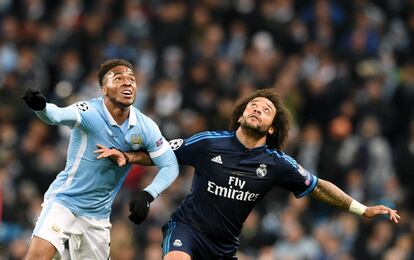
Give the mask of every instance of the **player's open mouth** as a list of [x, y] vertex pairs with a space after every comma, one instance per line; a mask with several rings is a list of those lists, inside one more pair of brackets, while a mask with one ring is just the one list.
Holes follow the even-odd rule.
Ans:
[[130, 98], [134, 95], [133, 94], [131, 90], [125, 90], [123, 91], [122, 92], [123, 96], [128, 97], [126, 98]]

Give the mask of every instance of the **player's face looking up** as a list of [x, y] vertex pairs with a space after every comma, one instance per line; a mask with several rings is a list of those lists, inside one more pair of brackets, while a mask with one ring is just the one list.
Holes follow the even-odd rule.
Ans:
[[137, 87], [135, 75], [131, 69], [125, 66], [120, 65], [115, 67], [111, 69], [105, 74], [103, 87], [104, 95], [115, 105], [121, 107], [127, 107], [133, 104], [135, 100]]
[[257, 97], [249, 102], [246, 107], [241, 117], [239, 118], [240, 126], [246, 130], [253, 131], [257, 134], [262, 136], [268, 133], [273, 135], [274, 130], [272, 124], [276, 114], [276, 110], [275, 106], [271, 101], [266, 98], [262, 97]]

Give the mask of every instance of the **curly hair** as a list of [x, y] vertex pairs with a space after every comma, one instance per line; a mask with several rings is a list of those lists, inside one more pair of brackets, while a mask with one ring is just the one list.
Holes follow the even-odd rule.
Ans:
[[229, 128], [232, 131], [239, 129], [240, 124], [238, 121], [242, 115], [248, 103], [252, 100], [258, 97], [263, 97], [271, 101], [274, 105], [276, 109], [276, 115], [273, 120], [272, 125], [275, 130], [274, 134], [267, 134], [266, 141], [267, 146], [272, 149], [276, 149], [281, 150], [286, 142], [291, 123], [291, 115], [285, 106], [282, 100], [278, 94], [272, 89], [263, 89], [255, 91], [250, 95], [237, 101], [230, 119]]
[[103, 79], [106, 73], [113, 68], [117, 66], [124, 66], [130, 68], [133, 72], [134, 70], [134, 68], [132, 64], [127, 61], [123, 59], [110, 59], [99, 65], [98, 77], [100, 86], [103, 86]]

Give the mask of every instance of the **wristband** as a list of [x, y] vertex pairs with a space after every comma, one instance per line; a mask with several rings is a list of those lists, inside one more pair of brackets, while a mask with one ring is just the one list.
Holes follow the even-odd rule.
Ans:
[[108, 149], [114, 149], [120, 152], [124, 157], [126, 161], [126, 166], [129, 162], [129, 157], [125, 154], [127, 153], [125, 153], [121, 150], [115, 147], [111, 147]]
[[126, 161], [125, 165], [129, 164], [129, 158], [126, 153], [125, 153], [121, 151], [121, 152], [123, 155]]
[[355, 200], [353, 200], [349, 208], [349, 211], [355, 214], [362, 216], [365, 211], [367, 207], [364, 205]]

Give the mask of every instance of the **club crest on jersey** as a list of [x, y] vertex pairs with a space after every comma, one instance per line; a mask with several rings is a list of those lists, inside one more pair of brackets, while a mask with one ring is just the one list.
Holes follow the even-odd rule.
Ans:
[[172, 149], [172, 150], [176, 150], [183, 144], [184, 140], [182, 139], [174, 139], [170, 141], [169, 140], [169, 144]]
[[143, 143], [143, 140], [141, 136], [137, 134], [132, 134], [130, 138], [130, 141], [132, 145], [139, 145]]
[[180, 239], [176, 239], [173, 243], [174, 246], [178, 247], [182, 246], [182, 243]]
[[266, 176], [267, 174], [267, 165], [265, 164], [260, 164], [258, 168], [257, 167], [256, 172], [257, 176], [262, 177]]
[[84, 112], [88, 110], [88, 107], [87, 103], [83, 102], [79, 102], [74, 105], [79, 109], [77, 110], [79, 110]]

